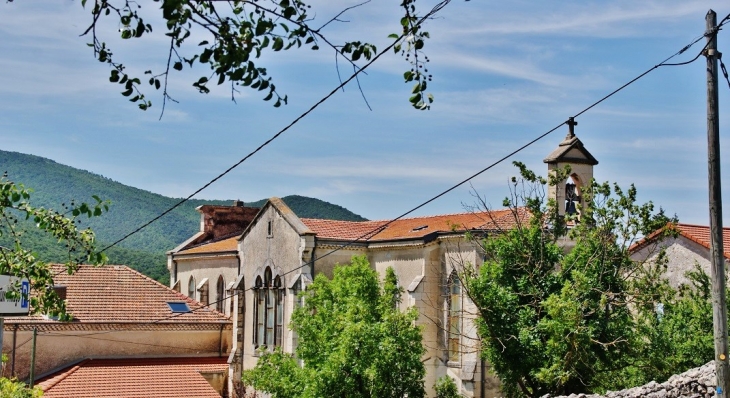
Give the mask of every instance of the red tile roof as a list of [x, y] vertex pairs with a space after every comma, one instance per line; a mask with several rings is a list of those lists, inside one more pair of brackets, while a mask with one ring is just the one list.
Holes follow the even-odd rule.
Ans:
[[[679, 235], [704, 247], [710, 250], [710, 230], [709, 226], [704, 226], [691, 224], [677, 223], [676, 228], [679, 233]], [[642, 240], [633, 245], [629, 250], [632, 252], [639, 250], [646, 246], [649, 242], [653, 242], [662, 230], [658, 230]], [[723, 249], [725, 258], [730, 259], [730, 228], [723, 228]]]
[[528, 212], [523, 208], [519, 208], [516, 213], [509, 209], [498, 210], [486, 212], [473, 212], [399, 219], [389, 224], [389, 220], [357, 222], [302, 218], [301, 221], [316, 234], [318, 238], [342, 240], [367, 239], [372, 242], [409, 239], [421, 239], [432, 233], [447, 233], [451, 231], [480, 230], [501, 230], [514, 228], [519, 220], [525, 220]]
[[236, 236], [221, 240], [207, 243], [180, 251], [174, 254], [177, 255], [191, 254], [206, 253], [217, 253], [237, 250], [238, 236], [240, 235], [236, 235]]
[[220, 394], [206, 381], [200, 372], [227, 372], [228, 367], [226, 358], [197, 358], [124, 359], [88, 359], [42, 379], [36, 384], [44, 390], [44, 398], [91, 398], [114, 397], [180, 397], [221, 398]]
[[[677, 228], [680, 234], [688, 239], [709, 249], [710, 249], [710, 230], [709, 226], [704, 226], [678, 223]], [[730, 228], [723, 228], [723, 246], [724, 256], [730, 259]]]
[[[62, 265], [53, 265], [55, 284], [66, 286], [66, 296], [67, 310], [74, 318], [73, 324], [120, 324], [138, 324], [142, 323], [162, 325], [169, 324], [212, 324], [231, 323], [224, 315], [197, 302], [180, 293], [173, 290], [126, 266], [110, 265], [99, 267], [83, 265], [72, 275], [68, 275]], [[68, 324], [47, 319], [39, 314], [25, 317], [7, 317], [5, 324], [44, 323], [68, 325]], [[173, 313], [166, 302], [185, 302], [193, 312], [187, 313]]]

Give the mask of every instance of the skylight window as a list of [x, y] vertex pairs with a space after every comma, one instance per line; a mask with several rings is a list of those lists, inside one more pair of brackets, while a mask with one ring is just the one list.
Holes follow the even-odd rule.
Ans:
[[173, 313], [186, 313], [191, 312], [186, 302], [167, 302], [168, 305]]
[[412, 229], [413, 232], [420, 231], [428, 228], [428, 225], [422, 225], [424, 226], [420, 226]]

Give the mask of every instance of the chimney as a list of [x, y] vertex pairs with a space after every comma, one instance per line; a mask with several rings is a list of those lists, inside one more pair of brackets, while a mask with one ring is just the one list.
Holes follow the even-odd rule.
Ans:
[[234, 200], [233, 202], [233, 206], [236, 207], [244, 207], [244, 202], [240, 200]]

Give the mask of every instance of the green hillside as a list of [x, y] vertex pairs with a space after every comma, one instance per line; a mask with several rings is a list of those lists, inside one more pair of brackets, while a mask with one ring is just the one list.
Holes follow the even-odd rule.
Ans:
[[[34, 191], [31, 198], [33, 205], [59, 209], [62, 204], [77, 201], [93, 202], [92, 195], [111, 201], [109, 212], [100, 217], [89, 220], [87, 225], [95, 231], [100, 242], [112, 243], [174, 205], [181, 199], [168, 197], [125, 185], [97, 174], [67, 166], [42, 157], [0, 150], [0, 172], [6, 172], [10, 180], [21, 183]], [[230, 204], [233, 200], [203, 200], [193, 199], [183, 204], [162, 218], [108, 251], [110, 262], [129, 265], [153, 278], [165, 283], [168, 277], [165, 265], [165, 252], [173, 248], [198, 231], [200, 216], [194, 208], [206, 204]], [[361, 221], [366, 219], [340, 206], [312, 198], [294, 195], [281, 198], [300, 217]], [[32, 242], [40, 257], [49, 261], [60, 261], [62, 254], [53, 241], [29, 228], [25, 238]], [[266, 199], [245, 205], [256, 207], [264, 203]]]

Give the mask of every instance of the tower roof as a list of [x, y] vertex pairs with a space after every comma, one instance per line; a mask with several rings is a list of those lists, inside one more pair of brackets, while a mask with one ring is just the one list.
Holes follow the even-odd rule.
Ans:
[[599, 163], [584, 146], [582, 142], [577, 137], [574, 132], [574, 126], [578, 124], [571, 117], [566, 123], [569, 127], [569, 131], [564, 140], [544, 159], [544, 163], [559, 163], [557, 162], [574, 163], [596, 165]]

